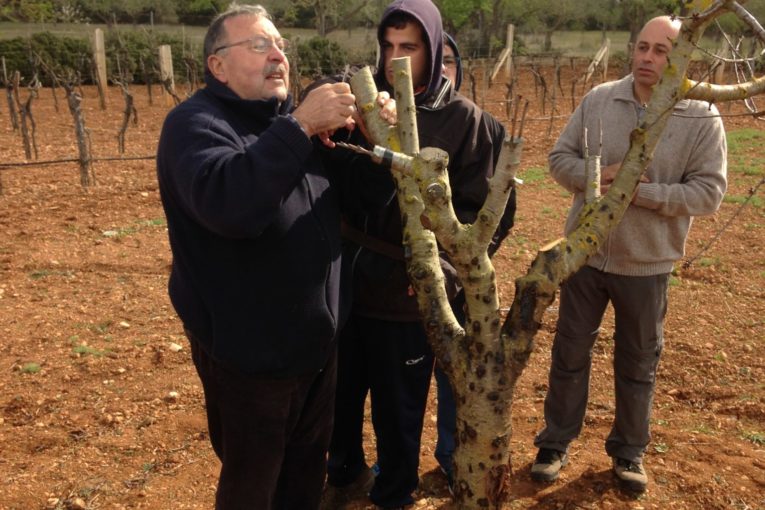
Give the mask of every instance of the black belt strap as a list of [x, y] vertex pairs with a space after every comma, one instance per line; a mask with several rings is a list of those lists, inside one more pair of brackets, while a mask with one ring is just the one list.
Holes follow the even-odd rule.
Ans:
[[385, 241], [372, 237], [352, 226], [343, 220], [341, 223], [341, 234], [343, 238], [353, 242], [371, 251], [385, 256], [391, 259], [405, 261], [403, 247], [394, 245]]

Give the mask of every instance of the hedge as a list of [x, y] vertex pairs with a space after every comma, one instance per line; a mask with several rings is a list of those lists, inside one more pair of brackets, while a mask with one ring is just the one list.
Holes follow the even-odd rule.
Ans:
[[[24, 85], [31, 80], [37, 70], [38, 77], [44, 85], [50, 85], [52, 80], [45, 68], [49, 68], [60, 78], [67, 78], [69, 74], [79, 73], [83, 84], [92, 84], [94, 79], [91, 43], [87, 38], [76, 38], [56, 35], [49, 32], [39, 32], [27, 38], [20, 37], [0, 41], [0, 56], [4, 56], [9, 79], [14, 71], [20, 71]], [[158, 46], [168, 43], [172, 49], [175, 77], [176, 82], [187, 82], [189, 67], [196, 66], [198, 80], [202, 78], [203, 63], [201, 47], [188, 45], [179, 37], [163, 33], [159, 34], [147, 31], [123, 30], [110, 30], [105, 32], [108, 78], [112, 80], [119, 77], [118, 68], [133, 83], [145, 83], [147, 73], [153, 82], [159, 82]], [[314, 37], [298, 44], [296, 50], [289, 55], [291, 64], [304, 76], [336, 73], [345, 66], [348, 56], [346, 51], [339, 45], [324, 38]], [[39, 58], [44, 66], [35, 66]]]

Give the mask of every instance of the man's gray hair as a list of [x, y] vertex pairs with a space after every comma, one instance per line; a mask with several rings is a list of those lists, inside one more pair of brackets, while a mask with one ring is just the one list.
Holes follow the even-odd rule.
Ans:
[[215, 17], [208, 28], [204, 41], [204, 61], [206, 66], [207, 59], [214, 51], [218, 47], [222, 44], [227, 34], [224, 27], [224, 23], [227, 19], [239, 16], [243, 16], [264, 17], [270, 20], [271, 16], [263, 6], [246, 4], [242, 5], [233, 2], [226, 10]]

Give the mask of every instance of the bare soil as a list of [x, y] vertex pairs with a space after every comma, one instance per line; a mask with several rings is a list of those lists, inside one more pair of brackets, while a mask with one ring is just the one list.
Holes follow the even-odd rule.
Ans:
[[[98, 186], [80, 188], [77, 164], [19, 167], [0, 170], [3, 188], [0, 203], [0, 474], [0, 509], [212, 509], [219, 464], [208, 442], [202, 392], [180, 324], [167, 298], [166, 283], [171, 258], [152, 160], [95, 163]], [[603, 445], [613, 417], [612, 348], [613, 320], [610, 311], [595, 349], [589, 406], [582, 436], [572, 445], [570, 462], [556, 483], [541, 485], [530, 481], [529, 468], [535, 454], [532, 437], [540, 427], [557, 307], [549, 309], [531, 361], [519, 384], [513, 412], [511, 508], [585, 509], [765, 509], [765, 212], [761, 204], [744, 208], [706, 253], [687, 270], [679, 269], [672, 280], [664, 350], [652, 420], [653, 439], [646, 458], [651, 480], [648, 493], [636, 498], [617, 489]], [[570, 198], [546, 173], [546, 156], [571, 109], [569, 72], [557, 94], [557, 118], [549, 125], [550, 103], [541, 111], [541, 88], [536, 93], [530, 72], [523, 70], [516, 90], [530, 100], [516, 227], [495, 258], [503, 306], [511, 304], [514, 278], [523, 273], [539, 247], [560, 235]], [[60, 112], [55, 110], [50, 88], [33, 103], [40, 160], [77, 157], [71, 117], [59, 90]], [[119, 91], [111, 89], [107, 110], [100, 110], [94, 88], [85, 88], [84, 110], [96, 157], [117, 156], [116, 134], [122, 121], [123, 100]], [[435, 442], [435, 395], [426, 412], [416, 509], [449, 509], [449, 493], [432, 454]], [[149, 105], [145, 87], [134, 87], [139, 123], [127, 131], [127, 156], [153, 156], [164, 116], [173, 104], [155, 88], [154, 105]], [[738, 210], [738, 204], [725, 202], [717, 214], [695, 220], [688, 244], [688, 256], [696, 255]], [[24, 161], [21, 137], [11, 129], [5, 98], [0, 104], [0, 162]], [[763, 177], [731, 171], [729, 196], [742, 197]], [[485, 108], [505, 120], [503, 82], [489, 88]], [[727, 130], [761, 126], [752, 119], [727, 117]], [[374, 462], [374, 435], [367, 426], [365, 448]], [[366, 509], [370, 502], [358, 500], [349, 507]], [[753, 158], [762, 148], [754, 145], [747, 150]], [[548, 83], [554, 83], [552, 69], [545, 69]], [[470, 96], [470, 79], [463, 90]]]

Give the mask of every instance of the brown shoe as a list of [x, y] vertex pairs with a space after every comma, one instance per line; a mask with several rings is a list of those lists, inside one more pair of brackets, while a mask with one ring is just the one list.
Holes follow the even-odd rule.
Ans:
[[348, 503], [353, 500], [367, 496], [374, 484], [375, 476], [371, 468], [365, 467], [354, 481], [347, 485], [340, 487], [334, 486], [326, 483], [319, 507], [319, 510], [338, 510], [344, 507]]

